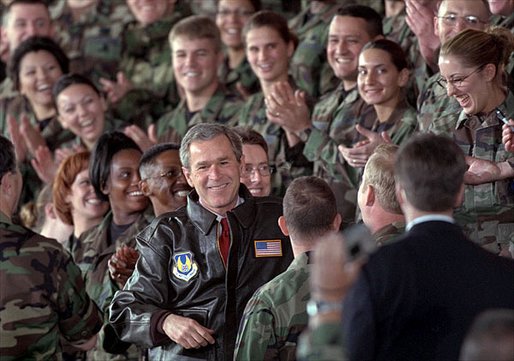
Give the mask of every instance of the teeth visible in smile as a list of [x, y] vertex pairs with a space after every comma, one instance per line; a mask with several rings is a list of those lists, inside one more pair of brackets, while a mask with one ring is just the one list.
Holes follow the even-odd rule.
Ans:
[[352, 59], [337, 57], [336, 56], [335, 60], [337, 63], [342, 64], [346, 64], [351, 62], [352, 60]]
[[37, 87], [37, 91], [45, 91], [51, 88], [50, 87], [48, 84], [43, 84], [38, 86]]
[[184, 75], [187, 77], [195, 77], [199, 75], [199, 72], [195, 72], [189, 71], [191, 72], [186, 72]]
[[84, 121], [83, 120], [80, 124], [80, 127], [85, 128], [83, 127], [87, 127], [93, 124], [93, 119], [89, 119]]
[[212, 190], [220, 190], [226, 187], [226, 185], [220, 185], [218, 186], [210, 186], [209, 188]]
[[143, 196], [143, 193], [140, 191], [132, 191], [134, 192], [129, 192], [128, 195], [131, 196]]
[[231, 35], [235, 35], [238, 34], [239, 30], [235, 28], [230, 28], [226, 29], [226, 32]]
[[94, 205], [98, 205], [102, 203], [101, 202], [99, 199], [93, 198], [95, 199], [90, 199], [86, 200], [86, 203]]
[[263, 70], [267, 70], [271, 69], [272, 65], [270, 64], [259, 64], [258, 67]]

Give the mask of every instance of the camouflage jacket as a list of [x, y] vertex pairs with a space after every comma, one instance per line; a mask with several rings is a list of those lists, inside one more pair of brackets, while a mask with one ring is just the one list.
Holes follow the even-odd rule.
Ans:
[[134, 22], [127, 25], [124, 31], [122, 58], [119, 67], [135, 87], [125, 95], [112, 109], [114, 117], [145, 127], [171, 109], [179, 103], [180, 97], [177, 89], [171, 62], [171, 51], [168, 39], [168, 35], [174, 24], [179, 20], [181, 15], [174, 13], [172, 17], [165, 18], [143, 28]]
[[369, 130], [376, 121], [376, 113], [374, 108], [363, 101], [356, 88], [345, 93], [342, 83], [337, 89], [323, 97], [315, 106], [311, 117], [313, 126], [304, 148], [304, 154], [306, 158], [314, 163], [314, 175], [324, 179], [331, 187], [335, 194], [338, 205], [338, 211], [342, 215], [344, 223], [348, 224], [354, 221], [356, 209], [357, 191], [360, 171], [347, 165], [337, 148], [339, 144], [350, 146], [362, 139], [355, 129], [355, 125], [360, 124]]
[[[465, 233], [473, 240], [491, 250], [497, 251], [497, 244], [514, 242], [514, 178], [476, 185], [466, 185], [464, 204], [456, 211], [455, 218], [459, 224], [463, 226]], [[483, 116], [469, 116], [462, 111], [458, 119], [454, 134], [454, 139], [466, 155], [495, 162], [503, 162], [514, 158], [514, 153], [507, 152], [504, 148], [501, 135], [503, 123], [499, 120], [494, 109], [490, 114]], [[514, 94], [509, 91], [504, 102], [498, 106], [508, 118], [514, 118]]]
[[272, 176], [272, 194], [278, 196], [283, 196], [288, 185], [297, 177], [312, 174], [312, 163], [303, 156], [303, 151], [304, 143], [301, 142], [294, 146], [290, 147], [286, 138], [285, 132], [279, 125], [269, 122], [266, 116], [266, 110], [263, 93], [259, 92], [248, 99], [241, 111], [238, 125], [252, 128], [264, 137], [268, 145], [268, 155], [271, 165], [277, 170]]
[[394, 222], [391, 224], [387, 225], [376, 231], [373, 235], [378, 245], [381, 246], [385, 244], [388, 244], [395, 240], [398, 236], [402, 235], [405, 231], [405, 226], [406, 226], [405, 222]]
[[415, 109], [408, 104], [406, 100], [404, 100], [397, 104], [395, 109], [386, 122], [381, 123], [376, 119], [370, 130], [380, 133], [381, 132], [386, 131], [394, 144], [400, 145], [414, 133], [417, 125], [416, 113]]
[[237, 337], [234, 360], [290, 360], [295, 359], [297, 338], [307, 325], [308, 317], [306, 310], [306, 305], [310, 297], [309, 276], [310, 270], [308, 253], [304, 253], [295, 258], [287, 270], [270, 281], [257, 290], [247, 304], [240, 325]]
[[457, 100], [453, 97], [449, 97], [445, 88], [439, 85], [437, 81], [440, 77], [439, 72], [428, 79], [423, 90], [418, 100], [418, 130], [421, 132], [429, 132], [441, 135], [446, 135], [451, 137], [456, 126], [459, 115], [462, 109]]
[[[112, 223], [112, 212], [110, 211], [99, 225], [85, 232], [80, 238], [83, 250], [81, 255], [76, 255], [78, 264], [82, 270], [85, 279], [87, 292], [96, 303], [105, 315], [105, 322], [95, 348], [87, 352], [89, 356], [93, 360], [138, 360], [139, 351], [133, 346], [129, 348], [129, 344], [122, 343], [110, 332], [105, 332], [108, 327], [108, 308], [114, 295], [119, 289], [118, 285], [111, 279], [108, 269], [108, 260], [123, 244], [136, 248], [135, 236], [147, 226], [153, 217], [148, 213], [142, 214], [117, 240], [110, 240], [110, 227]], [[104, 347], [107, 343], [110, 351], [120, 353], [117, 355], [113, 355], [107, 352]]]
[[43, 237], [23, 227], [12, 224], [6, 216], [0, 212], [0, 243], [1, 247], [0, 274], [1, 289], [0, 294], [0, 326], [1, 330], [0, 345], [1, 360], [61, 360], [60, 336], [70, 342], [86, 341], [98, 332], [102, 324], [102, 314], [87, 295], [79, 269], [68, 254], [57, 241]]
[[229, 67], [228, 58], [225, 56], [225, 60], [220, 67], [218, 73], [220, 81], [223, 83], [228, 92], [235, 94], [239, 94], [237, 87], [238, 82], [250, 95], [256, 93], [260, 88], [260, 84], [249, 63], [246, 57], [243, 60], [236, 68], [232, 69]]
[[322, 324], [313, 329], [309, 328], [307, 329], [300, 335], [298, 344], [297, 359], [303, 361], [313, 360], [320, 361], [332, 361], [336, 360], [343, 361], [347, 360], [343, 343], [343, 338], [340, 321]]
[[327, 61], [326, 54], [326, 48], [328, 40], [328, 28], [333, 17], [342, 5], [336, 2], [332, 5], [326, 7], [325, 11], [319, 14], [314, 15], [310, 14], [309, 6], [288, 22], [290, 29], [295, 32], [299, 39], [299, 43], [290, 62], [290, 73], [295, 80], [299, 88], [304, 89], [311, 97], [317, 97], [326, 93], [332, 90], [339, 84], [339, 80], [335, 77]]
[[14, 89], [14, 85], [10, 77], [6, 74], [7, 75], [5, 79], [4, 78], [0, 84], [0, 100], [1, 100], [14, 97], [18, 95], [18, 92]]
[[181, 101], [177, 108], [161, 117], [158, 121], [157, 126], [157, 134], [160, 142], [172, 142], [179, 143], [189, 128], [196, 124], [205, 123], [218, 123], [231, 126], [236, 124], [238, 113], [243, 104], [241, 100], [237, 95], [229, 93], [220, 85], [202, 110], [192, 114], [188, 111], [185, 99]]
[[126, 4], [118, 0], [101, 0], [96, 8], [76, 21], [73, 18], [66, 1], [59, 1], [52, 6], [51, 11], [56, 30], [57, 40], [70, 59], [70, 72], [80, 73], [88, 77], [97, 84], [100, 77], [109, 78], [117, 72], [121, 57], [123, 32], [125, 25], [134, 19]]

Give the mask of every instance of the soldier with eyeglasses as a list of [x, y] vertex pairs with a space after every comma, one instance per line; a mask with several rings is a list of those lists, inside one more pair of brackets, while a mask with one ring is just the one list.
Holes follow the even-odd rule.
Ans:
[[[418, 129], [422, 132], [429, 132], [451, 136], [452, 132], [455, 127], [460, 109], [458, 102], [447, 95], [445, 86], [447, 82], [457, 86], [466, 80], [464, 76], [455, 77], [451, 79], [442, 79], [438, 72], [428, 79], [418, 99], [417, 110], [418, 108]], [[434, 32], [438, 37], [441, 44], [449, 40], [463, 30], [470, 28], [478, 30], [484, 30], [488, 25], [491, 14], [485, 1], [479, 0], [443, 0], [440, 5], [437, 14], [434, 18]]]

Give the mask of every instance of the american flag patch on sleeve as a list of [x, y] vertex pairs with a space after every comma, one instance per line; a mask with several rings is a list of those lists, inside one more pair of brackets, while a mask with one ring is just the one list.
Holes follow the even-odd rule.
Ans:
[[281, 239], [277, 240], [254, 240], [255, 257], [282, 257], [282, 250]]

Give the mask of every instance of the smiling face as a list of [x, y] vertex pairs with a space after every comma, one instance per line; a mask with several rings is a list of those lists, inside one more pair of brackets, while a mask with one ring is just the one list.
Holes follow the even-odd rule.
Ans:
[[[444, 0], [439, 7], [438, 17], [452, 15], [459, 17], [454, 25], [449, 25], [445, 23], [444, 19], [436, 17], [434, 19], [434, 23], [435, 35], [439, 37], [441, 44], [452, 38], [462, 30], [470, 28], [480, 30], [484, 30], [488, 25], [488, 21], [489, 15], [487, 7], [482, 0]], [[482, 21], [475, 24], [468, 23], [462, 18], [470, 15], [474, 16]]]
[[220, 215], [225, 215], [227, 211], [233, 209], [237, 203], [239, 186], [240, 185], [241, 163], [237, 160], [228, 138], [224, 135], [219, 135], [209, 140], [192, 142], [189, 149], [190, 157], [190, 169], [183, 168], [184, 174], [190, 186], [196, 189], [199, 196], [200, 202], [204, 207], [213, 212]]
[[372, 40], [367, 31], [367, 25], [365, 19], [347, 16], [335, 16], [330, 24], [327, 51], [327, 55], [328, 61], [336, 76], [342, 80], [355, 81], [357, 76], [357, 70], [359, 54], [363, 46], [368, 42]]
[[96, 195], [89, 178], [88, 169], [85, 169], [78, 173], [70, 189], [70, 193], [67, 195], [66, 200], [71, 206], [71, 212], [74, 223], [77, 223], [77, 218], [80, 218], [88, 220], [93, 220], [102, 218], [107, 211], [109, 207], [108, 203], [100, 200]]
[[173, 211], [185, 205], [187, 198], [187, 194], [190, 192], [191, 188], [187, 183], [183, 174], [178, 150], [168, 150], [161, 153], [155, 158], [151, 167], [149, 176], [145, 180], [141, 181], [141, 188], [145, 195], [149, 197], [152, 203], [156, 216], [165, 212]]
[[367, 49], [361, 53], [359, 58], [358, 75], [358, 89], [361, 96], [367, 104], [375, 105], [394, 106], [398, 101], [401, 91], [401, 87], [405, 86], [408, 80], [408, 69], [403, 69], [402, 71], [398, 71], [395, 65], [392, 63], [390, 54], [384, 50], [378, 49]]
[[274, 82], [282, 80], [287, 80], [288, 74], [288, 67], [289, 59], [292, 55], [294, 51], [294, 46], [292, 42], [286, 43], [277, 31], [270, 27], [265, 26], [249, 30], [246, 36], [246, 50], [247, 58], [253, 71], [261, 81], [270, 82]]
[[128, 7], [136, 19], [141, 25], [145, 27], [158, 21], [168, 14], [170, 14], [173, 10], [176, 0], [127, 0]]
[[5, 36], [8, 42], [11, 52], [13, 52], [21, 42], [35, 36], [46, 36], [51, 37], [53, 34], [53, 28], [48, 10], [43, 4], [26, 4], [20, 3], [12, 6], [9, 13], [9, 17], [6, 26], [2, 28], [3, 36]]
[[74, 84], [69, 86], [59, 93], [56, 100], [59, 116], [58, 118], [64, 128], [68, 129], [81, 138], [90, 150], [105, 129], [105, 118], [104, 113], [107, 109], [104, 99], [100, 97], [98, 93], [87, 84]]
[[491, 13], [495, 14], [500, 15], [508, 16], [514, 12], [514, 0], [487, 0]]
[[261, 197], [270, 195], [271, 191], [271, 175], [263, 176], [257, 171], [261, 167], [269, 167], [268, 156], [264, 150], [260, 145], [252, 144], [243, 144], [244, 164], [244, 168], [249, 171], [243, 172], [240, 180], [249, 190], [252, 195], [256, 197]]
[[62, 70], [58, 62], [52, 54], [43, 50], [27, 53], [22, 59], [20, 63], [19, 78], [20, 83], [19, 88], [20, 93], [28, 98], [31, 103], [47, 107], [53, 105], [52, 87], [62, 74]]
[[[492, 90], [492, 81], [494, 77], [494, 65], [490, 64], [481, 69], [474, 67], [462, 66], [462, 59], [451, 55], [439, 57], [439, 65], [441, 77], [449, 81], [447, 85], [447, 94], [455, 98], [466, 113], [471, 115], [491, 111], [495, 104], [490, 104]], [[450, 84], [455, 81], [465, 78], [459, 85]]]
[[131, 215], [143, 212], [148, 204], [148, 198], [144, 196], [139, 187], [140, 177], [138, 171], [138, 166], [142, 153], [135, 149], [123, 149], [115, 154], [112, 159], [110, 166], [110, 174], [102, 191], [109, 197], [109, 201], [116, 223], [120, 225], [131, 223], [125, 220]]
[[208, 39], [193, 39], [183, 36], [178, 36], [171, 42], [172, 52], [172, 60], [175, 77], [179, 85], [183, 87], [185, 92], [196, 96], [207, 95], [211, 95], [215, 90], [218, 84], [218, 80], [217, 71], [222, 61], [222, 53], [216, 50], [212, 40]]
[[220, 31], [222, 41], [224, 45], [230, 48], [241, 49], [243, 48], [242, 29], [250, 17], [255, 11], [252, 4], [249, 0], [220, 0], [218, 3], [218, 12], [216, 18], [216, 24]]

